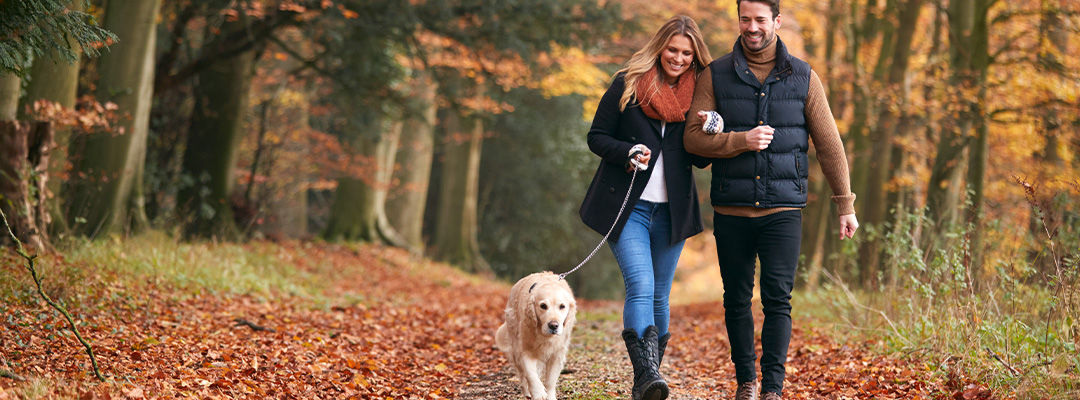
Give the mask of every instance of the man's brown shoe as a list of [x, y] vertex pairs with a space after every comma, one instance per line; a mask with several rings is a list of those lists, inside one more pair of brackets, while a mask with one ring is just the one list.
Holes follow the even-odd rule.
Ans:
[[735, 400], [758, 400], [758, 386], [756, 381], [747, 382], [741, 383], [738, 386], [735, 397]]
[[767, 392], [762, 394], [762, 400], [782, 400], [782, 398], [780, 394], [775, 392]]

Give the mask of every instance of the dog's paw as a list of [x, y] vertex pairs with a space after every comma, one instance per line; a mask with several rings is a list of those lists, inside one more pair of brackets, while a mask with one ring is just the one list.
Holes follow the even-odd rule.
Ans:
[[547, 395], [544, 400], [557, 400], [556, 396], [556, 392], [553, 390], [552, 390], [548, 392]]
[[549, 400], [547, 396], [547, 393], [542, 390], [540, 390], [535, 391], [531, 396], [525, 396], [534, 400]]

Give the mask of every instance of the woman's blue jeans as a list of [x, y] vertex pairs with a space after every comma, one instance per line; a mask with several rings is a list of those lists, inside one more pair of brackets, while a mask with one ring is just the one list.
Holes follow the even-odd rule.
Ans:
[[623, 276], [626, 291], [623, 313], [624, 329], [634, 329], [640, 338], [647, 326], [654, 325], [658, 328], [659, 336], [667, 335], [670, 317], [669, 304], [669, 295], [677, 263], [685, 241], [680, 241], [671, 246], [671, 221], [668, 203], [655, 203], [639, 200], [633, 209], [617, 241], [610, 244]]

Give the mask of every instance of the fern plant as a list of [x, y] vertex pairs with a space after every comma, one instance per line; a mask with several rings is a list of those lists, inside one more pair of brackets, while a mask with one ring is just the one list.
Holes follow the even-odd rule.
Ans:
[[[99, 49], [118, 40], [115, 35], [98, 26], [96, 19], [91, 14], [67, 8], [72, 0], [8, 0], [0, 2], [0, 73], [13, 73], [22, 76], [29, 67], [34, 57], [49, 55], [73, 63], [77, 61], [79, 55], [74, 49], [75, 45], [90, 57], [96, 57], [99, 53]], [[88, 0], [73, 0], [87, 2]]]

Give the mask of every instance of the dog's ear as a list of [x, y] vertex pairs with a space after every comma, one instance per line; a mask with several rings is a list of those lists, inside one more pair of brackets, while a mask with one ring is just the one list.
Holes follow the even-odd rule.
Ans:
[[536, 302], [537, 298], [533, 295], [529, 295], [528, 300], [525, 304], [525, 309], [526, 319], [532, 322], [534, 326], [538, 327], [543, 326], [539, 316], [536, 311]]
[[569, 304], [569, 310], [566, 318], [564, 324], [564, 328], [568, 332], [570, 332], [576, 322], [576, 301], [571, 297]]

